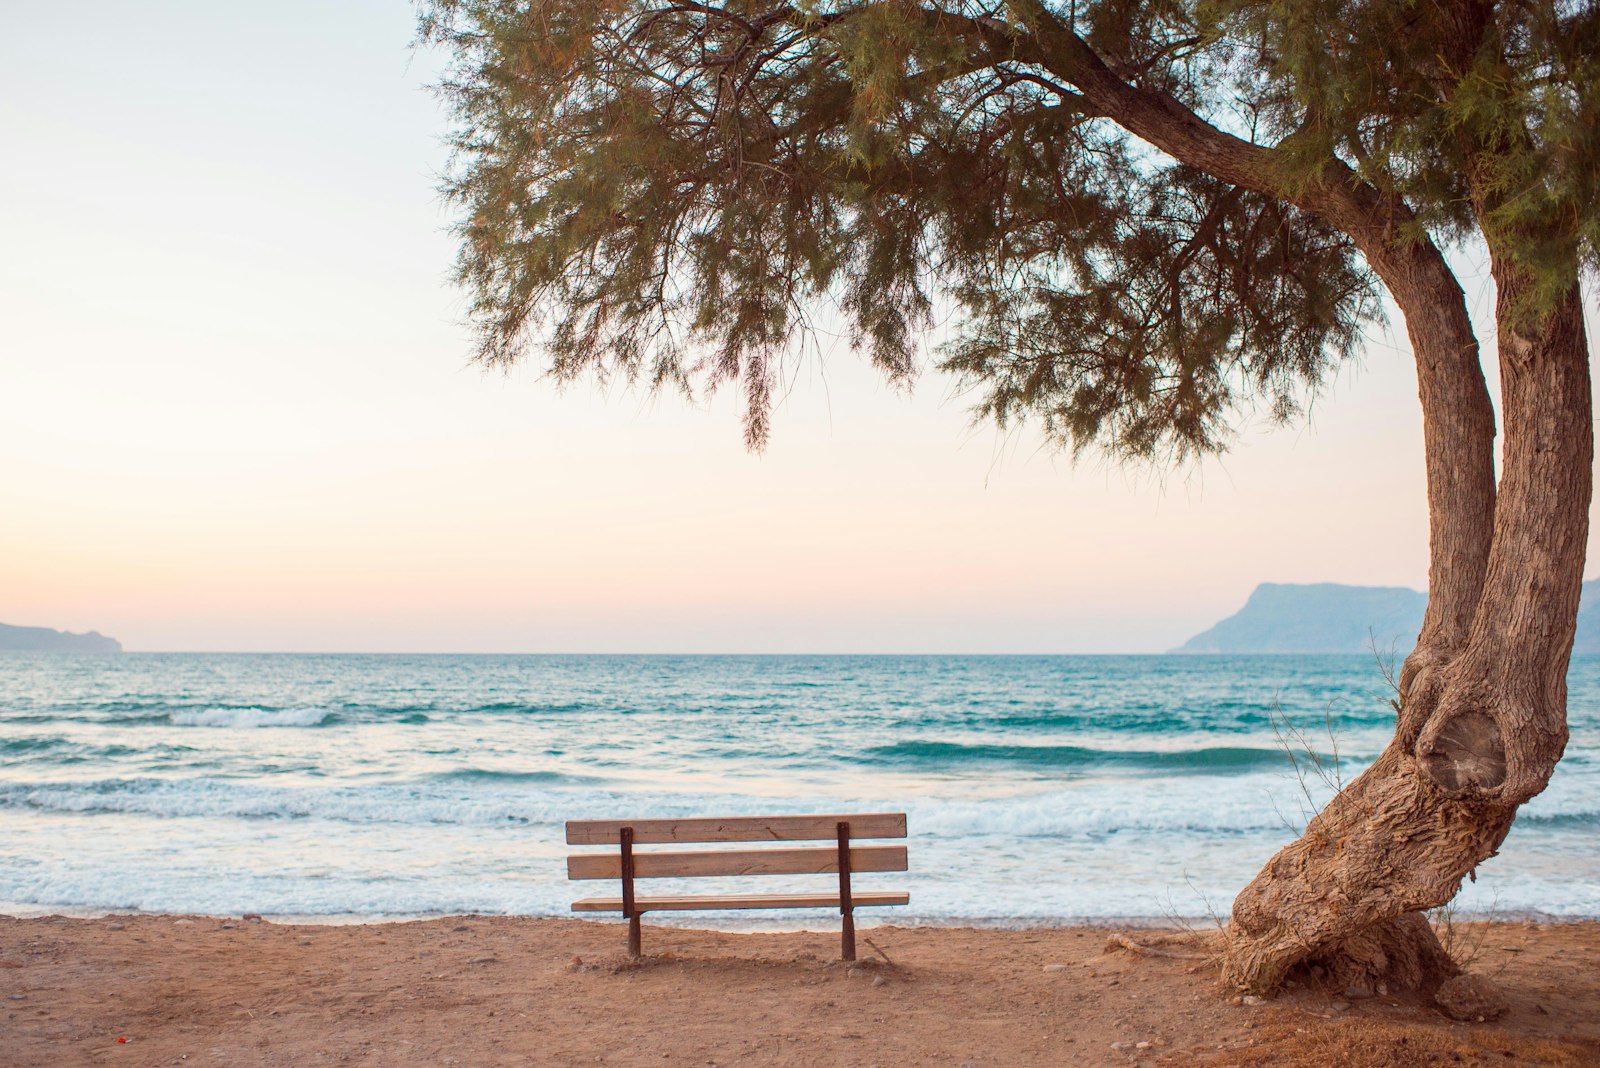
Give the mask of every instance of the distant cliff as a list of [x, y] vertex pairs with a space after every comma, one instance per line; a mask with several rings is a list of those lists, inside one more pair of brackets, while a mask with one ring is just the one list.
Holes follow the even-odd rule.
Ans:
[[0, 624], [0, 651], [27, 651], [113, 653], [123, 651], [120, 642], [94, 631], [84, 634], [64, 632], [41, 627], [23, 627]]
[[1578, 654], [1591, 654], [1600, 653], [1600, 578], [1583, 584], [1582, 588], [1573, 653]]
[[[1392, 647], [1402, 657], [1414, 646], [1426, 604], [1426, 594], [1404, 587], [1367, 587], [1326, 583], [1304, 585], [1263, 583], [1256, 588], [1242, 609], [1172, 651], [1181, 653], [1357, 653], [1367, 651], [1374, 640], [1381, 652]], [[1600, 653], [1600, 579], [1583, 584], [1574, 654]]]
[[1363, 652], [1374, 638], [1382, 649], [1393, 643], [1401, 653], [1413, 646], [1426, 606], [1426, 595], [1403, 587], [1367, 587], [1330, 584], [1299, 585], [1264, 583], [1257, 587], [1240, 611], [1194, 637], [1174, 651], [1188, 653], [1304, 653]]

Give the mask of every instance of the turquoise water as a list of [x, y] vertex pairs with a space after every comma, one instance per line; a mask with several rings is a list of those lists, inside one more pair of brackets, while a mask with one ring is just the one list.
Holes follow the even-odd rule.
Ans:
[[[561, 825], [567, 818], [902, 810], [910, 815], [912, 872], [860, 877], [861, 888], [910, 888], [912, 906], [883, 913], [899, 922], [1030, 923], [1224, 913], [1234, 894], [1329, 792], [1314, 774], [1302, 790], [1273, 725], [1283, 717], [1324, 753], [1330, 777], [1354, 775], [1379, 752], [1393, 728], [1386, 684], [1372, 657], [704, 657], [185, 655], [0, 655], [0, 912], [137, 910], [309, 917], [391, 917], [466, 912], [553, 915], [604, 885], [565, 882]], [[1572, 743], [1547, 792], [1526, 808], [1504, 847], [1462, 895], [1466, 910], [1600, 917], [1600, 658], [1580, 658], [1570, 674]], [[826, 880], [738, 880], [739, 887], [827, 889]]]

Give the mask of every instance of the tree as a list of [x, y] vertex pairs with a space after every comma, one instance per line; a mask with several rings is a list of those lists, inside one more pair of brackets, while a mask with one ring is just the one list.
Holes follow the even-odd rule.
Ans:
[[[1174, 463], [1223, 447], [1240, 406], [1259, 403], [1289, 421], [1380, 313], [1380, 285], [1401, 310], [1416, 359], [1426, 450], [1431, 560], [1426, 621], [1400, 676], [1394, 742], [1238, 895], [1227, 932], [1227, 975], [1243, 989], [1269, 992], [1296, 966], [1319, 962], [1344, 979], [1417, 985], [1454, 969], [1420, 913], [1446, 902], [1503, 840], [1518, 807], [1543, 789], [1565, 745], [1565, 683], [1587, 540], [1592, 460], [1591, 396], [1579, 284], [1600, 251], [1600, 11], [1586, 0], [1010, 0], [722, 0], [432, 0], [422, 35], [450, 49], [456, 156], [447, 190], [462, 210], [459, 276], [471, 293], [485, 364], [544, 354], [555, 376], [621, 376], [658, 388], [743, 390], [747, 444], [762, 448], [786, 353], [820, 313], [839, 317], [854, 347], [897, 382], [914, 375], [918, 334], [949, 310], [959, 325], [942, 363], [979, 393], [979, 412], [1002, 425], [1034, 419], [1059, 446]], [[1494, 273], [1504, 439], [1495, 483], [1495, 420], [1461, 287], [1440, 249], [1481, 240]]]

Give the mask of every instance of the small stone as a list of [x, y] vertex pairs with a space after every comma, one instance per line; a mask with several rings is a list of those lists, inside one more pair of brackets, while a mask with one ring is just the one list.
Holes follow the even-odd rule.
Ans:
[[1329, 1005], [1330, 1011], [1339, 1012], [1347, 1011], [1352, 1005], [1346, 1001], [1334, 1001]]
[[1244, 1002], [1242, 996], [1236, 995], [1229, 999], [1229, 1004], [1233, 1006], [1242, 1006]]
[[1380, 982], [1377, 986], [1376, 991], [1379, 996], [1389, 996], [1389, 988], [1387, 983]]
[[241, 919], [244, 921], [253, 922], [262, 922], [262, 915], [255, 913], [247, 912], [242, 915]]
[[1043, 964], [1043, 971], [1048, 972], [1060, 972], [1068, 970], [1068, 965], [1059, 963]]
[[221, 928], [227, 930], [236, 929], [237, 925], [233, 923], [225, 923], [227, 922], [221, 924]]
[[174, 920], [174, 926], [190, 926], [194, 925], [195, 921], [185, 918], [181, 919]]
[[1343, 993], [1344, 997], [1351, 1000], [1358, 1000], [1369, 999], [1375, 996], [1374, 991], [1369, 987], [1359, 984], [1348, 987]]
[[1259, 996], [1253, 995], [1245, 995], [1242, 999], [1242, 1005], [1250, 1007], [1259, 1006], [1265, 1003], [1265, 999]]
[[491, 956], [473, 958], [468, 962], [472, 965], [484, 965], [498, 963], [498, 958]]
[[298, 944], [305, 946], [311, 945], [313, 943], [313, 939], [309, 936], [301, 936], [298, 940]]
[[16, 1001], [25, 1000], [27, 995], [20, 993], [14, 993], [7, 995], [7, 1000]]
[[125, 930], [126, 926], [123, 922], [112, 922], [107, 925], [107, 929], [111, 931], [120, 931]]
[[1500, 1017], [1509, 1010], [1509, 1001], [1499, 987], [1483, 976], [1468, 973], [1454, 977], [1441, 985], [1435, 995], [1435, 1001], [1447, 1016], [1457, 1020], [1482, 1022]]
[[1153, 1044], [1148, 1040], [1135, 1043], [1135, 1048], [1138, 1050], [1148, 1050], [1153, 1048]]
[[885, 977], [881, 975], [873, 977], [872, 985], [875, 987], [880, 987], [886, 985], [887, 981]]
[[1134, 1043], [1126, 1041], [1117, 1041], [1110, 1044], [1112, 1050], [1122, 1051], [1134, 1048]]

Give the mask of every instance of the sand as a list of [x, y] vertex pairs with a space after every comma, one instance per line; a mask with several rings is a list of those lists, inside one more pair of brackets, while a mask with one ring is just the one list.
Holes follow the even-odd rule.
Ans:
[[[644, 962], [628, 964], [617, 924], [573, 920], [467, 917], [355, 926], [290, 925], [256, 920], [140, 915], [93, 919], [0, 917], [0, 1065], [675, 1065], [878, 1066], [1173, 1065], [1600, 1065], [1600, 925], [1495, 923], [1456, 930], [1476, 972], [1493, 977], [1512, 1002], [1510, 1014], [1490, 1024], [1452, 1022], [1422, 997], [1360, 997], [1303, 984], [1262, 1005], [1234, 1004], [1207, 962], [1109, 948], [1107, 929], [982, 930], [880, 927], [865, 930], [858, 967], [838, 963], [835, 932], [734, 934], [646, 926]], [[1149, 944], [1160, 936], [1137, 930], [1128, 936]]]

